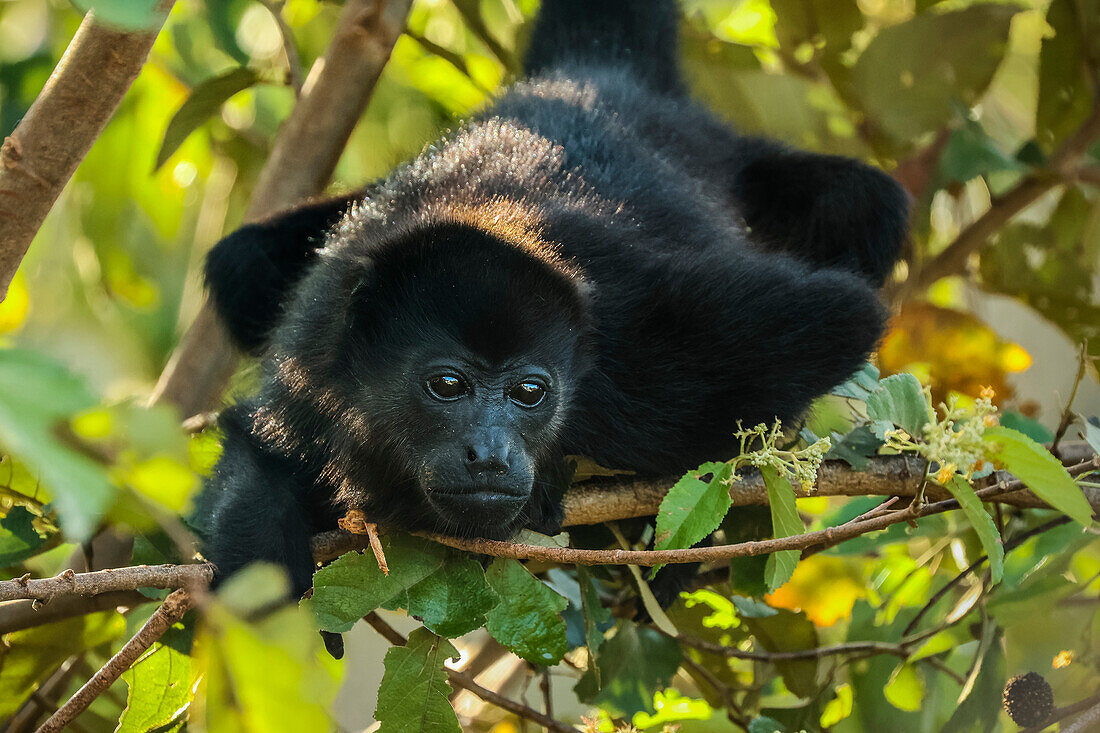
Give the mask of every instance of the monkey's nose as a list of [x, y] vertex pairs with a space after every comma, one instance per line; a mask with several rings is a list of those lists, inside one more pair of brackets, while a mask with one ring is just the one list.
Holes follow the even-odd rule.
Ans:
[[489, 473], [501, 475], [506, 473], [509, 468], [507, 460], [507, 450], [502, 446], [497, 447], [486, 445], [471, 445], [466, 447], [465, 465], [472, 477]]

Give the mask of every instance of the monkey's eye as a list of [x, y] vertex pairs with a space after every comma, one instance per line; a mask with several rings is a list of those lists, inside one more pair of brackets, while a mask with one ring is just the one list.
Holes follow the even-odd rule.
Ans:
[[513, 402], [522, 407], [529, 408], [533, 408], [542, 402], [546, 393], [546, 388], [541, 384], [535, 381], [528, 380], [515, 385], [508, 391], [508, 396]]
[[437, 399], [445, 401], [453, 401], [463, 396], [469, 391], [467, 385], [460, 377], [452, 375], [440, 375], [429, 378], [425, 384], [425, 388], [431, 396]]

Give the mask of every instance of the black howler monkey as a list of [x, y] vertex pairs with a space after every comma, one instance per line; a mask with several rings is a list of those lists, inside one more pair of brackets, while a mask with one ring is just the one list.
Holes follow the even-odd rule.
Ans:
[[883, 329], [884, 313], [875, 292], [894, 264], [906, 230], [907, 198], [899, 186], [881, 172], [850, 159], [798, 152], [770, 140], [737, 135], [687, 96], [677, 63], [677, 11], [672, 0], [544, 0], [526, 57], [527, 78], [503, 92], [492, 105], [385, 178], [346, 198], [314, 203], [235, 232], [215, 247], [206, 263], [209, 292], [228, 328], [243, 347], [264, 357], [260, 394], [224, 412], [225, 449], [204, 496], [205, 552], [224, 576], [257, 559], [287, 566], [296, 594], [311, 586], [310, 536], [353, 507], [385, 525], [505, 539], [526, 526], [554, 532], [561, 509], [547, 488], [546, 469], [561, 454], [584, 454], [600, 464], [650, 474], [674, 474], [732, 453], [734, 425], [795, 418], [816, 397], [848, 376], [867, 357]]

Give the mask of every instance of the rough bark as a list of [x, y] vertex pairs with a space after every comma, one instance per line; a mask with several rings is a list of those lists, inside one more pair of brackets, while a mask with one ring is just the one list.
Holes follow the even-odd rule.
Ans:
[[[337, 24], [336, 33], [324, 56], [316, 62], [306, 81], [300, 99], [278, 134], [271, 154], [261, 172], [245, 220], [258, 221], [323, 192], [355, 126], [366, 106], [403, 27], [412, 0], [348, 0]], [[166, 402], [177, 405], [185, 417], [213, 408], [236, 366], [237, 352], [210, 304], [205, 303], [163, 372], [151, 398], [153, 403]]]
[[0, 147], [0, 300], [6, 297], [7, 289], [40, 226], [68, 181], [114, 113], [126, 92], [141, 70], [159, 31], [129, 32], [98, 25], [93, 13], [88, 13], [44, 88], [16, 128]]

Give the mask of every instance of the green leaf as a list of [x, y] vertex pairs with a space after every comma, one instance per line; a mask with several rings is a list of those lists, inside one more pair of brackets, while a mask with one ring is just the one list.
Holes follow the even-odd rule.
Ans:
[[829, 394], [865, 401], [868, 396], [879, 389], [879, 380], [880, 372], [876, 366], [868, 362], [863, 364], [850, 378], [831, 390]]
[[486, 616], [501, 600], [487, 582], [481, 564], [471, 557], [457, 557], [440, 569], [409, 588], [407, 592], [405, 605], [410, 615], [422, 621], [426, 627], [436, 634], [448, 638], [455, 638], [485, 625]]
[[167, 18], [167, 12], [163, 10], [164, 4], [161, 0], [72, 0], [77, 7], [85, 11], [94, 11], [96, 23], [115, 26], [128, 30], [153, 30], [159, 28]]
[[448, 698], [452, 690], [448, 682], [444, 664], [447, 659], [459, 656], [457, 650], [446, 640], [422, 628], [411, 633], [405, 646], [391, 648], [386, 654], [384, 660], [385, 671], [378, 692], [378, 699], [375, 717], [380, 723], [379, 733], [461, 733], [461, 728]]
[[748, 733], [787, 733], [785, 727], [779, 722], [767, 716], [760, 716], [752, 719], [749, 724], [748, 729]]
[[929, 421], [930, 404], [917, 378], [910, 373], [900, 373], [888, 377], [880, 381], [880, 390], [868, 397], [867, 402], [868, 416], [874, 421], [889, 421], [908, 432], [912, 436], [918, 438], [922, 436], [924, 427]]
[[598, 662], [599, 678], [604, 684], [598, 687], [595, 671], [590, 669], [574, 687], [580, 701], [598, 705], [614, 717], [630, 718], [639, 711], [654, 714], [653, 697], [655, 692], [668, 686], [680, 666], [681, 652], [678, 642], [650, 629], [625, 620], [604, 644]]
[[540, 665], [557, 664], [568, 649], [565, 623], [560, 614], [568, 606], [568, 601], [539, 580], [516, 560], [496, 558], [485, 573], [489, 584], [501, 598], [501, 602], [487, 614], [486, 628], [495, 639], [511, 651], [529, 662]]
[[[777, 614], [765, 617], [742, 617], [741, 621], [765, 650], [772, 652], [798, 651], [814, 648], [819, 644], [815, 626], [802, 611], [797, 613], [786, 609], [777, 609]], [[813, 659], [777, 661], [776, 666], [788, 688], [796, 695], [806, 697], [818, 693], [817, 680], [818, 660]]]
[[125, 620], [118, 612], [109, 611], [61, 621], [3, 635], [0, 639], [0, 719], [10, 716], [61, 663], [69, 657], [117, 638], [125, 631]]
[[[774, 538], [778, 538], [799, 535], [804, 532], [803, 524], [798, 514], [793, 487], [785, 476], [781, 476], [772, 466], [763, 466], [760, 470], [766, 486], [771, 513]], [[773, 553], [769, 556], [765, 573], [766, 583], [769, 591], [773, 591], [785, 583], [792, 576], [800, 555], [799, 550], [787, 550]]]
[[945, 486], [959, 503], [969, 522], [976, 532], [989, 560], [993, 583], [1001, 582], [1004, 568], [1004, 551], [1000, 535], [993, 521], [976, 495], [973, 488], [962, 476], [955, 474]]
[[976, 102], [989, 84], [1005, 53], [1010, 21], [1021, 8], [999, 4], [979, 4], [954, 12], [917, 15], [906, 22], [881, 30], [862, 53], [852, 70], [853, 89], [869, 120], [898, 142], [905, 144], [941, 127], [952, 118], [954, 105], [960, 102], [968, 107]]
[[917, 668], [908, 663], [902, 663], [895, 668], [883, 690], [886, 699], [895, 707], [901, 710], [912, 712], [920, 710], [924, 695], [924, 681]]
[[218, 603], [207, 608], [206, 617], [195, 645], [195, 668], [203, 670], [206, 681], [204, 730], [280, 733], [287, 731], [321, 731], [334, 729], [330, 711], [340, 684], [342, 665], [327, 654], [310, 616], [298, 607], [286, 606], [253, 623], [242, 621]]
[[256, 84], [260, 79], [256, 71], [243, 67], [238, 67], [217, 76], [207, 79], [195, 87], [189, 96], [170, 120], [155, 161], [154, 170], [159, 169], [183, 143], [185, 139], [210, 117], [217, 113], [223, 104], [236, 94]]
[[989, 136], [978, 122], [965, 118], [962, 126], [953, 132], [944, 149], [939, 168], [939, 177], [942, 187], [951, 182], [964, 183], [980, 176], [1007, 171], [1021, 171], [1026, 168], [1013, 156], [1005, 153]]
[[81, 452], [74, 444], [75, 438], [66, 431], [69, 417], [92, 406], [97, 401], [83, 382], [57, 363], [31, 352], [15, 349], [0, 350], [0, 444], [40, 476], [56, 507], [62, 528], [69, 539], [76, 541], [87, 539], [98, 525], [105, 511], [114, 499], [116, 490], [104, 467]]
[[834, 431], [831, 436], [831, 447], [825, 459], [840, 459], [845, 461], [855, 470], [862, 471], [868, 466], [870, 457], [875, 455], [884, 442], [883, 438], [879, 437], [868, 424], [854, 429], [847, 434], [842, 436]]
[[[721, 525], [728, 544], [765, 539], [772, 537], [772, 521], [769, 507], [761, 506], [744, 506], [730, 512]], [[768, 558], [764, 555], [731, 559], [729, 581], [731, 591], [741, 593], [750, 597], [763, 597], [768, 591], [765, 576]]]
[[383, 575], [372, 552], [350, 552], [314, 573], [314, 595], [303, 603], [314, 612], [323, 630], [339, 633], [347, 631], [363, 616], [388, 602], [444, 566], [447, 556], [447, 549], [436, 543], [402, 534], [386, 534], [381, 540], [390, 570], [389, 575]]
[[1000, 725], [1003, 683], [1007, 676], [1003, 640], [996, 629], [986, 632], [992, 637], [979, 661], [979, 670], [970, 693], [956, 708], [939, 733], [990, 733], [1002, 729]]
[[46, 538], [41, 537], [33, 527], [34, 515], [23, 506], [15, 506], [10, 509], [4, 517], [0, 519], [0, 567], [15, 565], [36, 554], [42, 549], [46, 542]]
[[[1045, 19], [1054, 33], [1042, 41], [1039, 66], [1039, 93], [1036, 111], [1036, 139], [1045, 152], [1051, 152], [1083, 123], [1091, 111], [1091, 90], [1086, 66], [1089, 62], [1090, 51], [1095, 54], [1100, 48], [1090, 49], [1090, 43], [1096, 46], [1095, 36], [1100, 33], [1100, 9], [1095, 2], [1068, 0], [1052, 0]], [[1100, 55], [1093, 55], [1091, 61], [1095, 64]]]
[[1009, 472], [1025, 483], [1029, 489], [1046, 502], [1086, 527], [1091, 524], [1092, 510], [1081, 490], [1059, 461], [1042, 446], [1020, 432], [1001, 426], [993, 426], [984, 432], [983, 438], [988, 444], [987, 456], [1003, 464]]
[[[688, 548], [707, 537], [716, 530], [731, 507], [732, 501], [729, 492], [732, 468], [728, 463], [708, 463], [686, 474], [673, 486], [662, 501], [657, 515], [654, 550], [660, 550]], [[654, 574], [663, 566], [654, 566]], [[704, 476], [712, 477], [707, 481], [700, 480]]]
[[1005, 410], [999, 414], [999, 424], [1022, 433], [1038, 443], [1048, 443], [1053, 441], [1055, 435], [1039, 421], [1026, 416], [1016, 410]]
[[114, 733], [141, 733], [160, 729], [184, 715], [193, 697], [195, 690], [194, 684], [196, 673], [193, 669], [191, 656], [192, 632], [180, 623], [166, 632], [159, 641], [122, 675], [129, 688], [126, 705]]
[[590, 661], [589, 668], [595, 671], [597, 685], [600, 684], [598, 661], [598, 653], [605, 640], [604, 629], [610, 626], [612, 619], [610, 611], [601, 604], [597, 590], [592, 578], [591, 572], [587, 566], [577, 566], [577, 579], [580, 590], [585, 642]]

